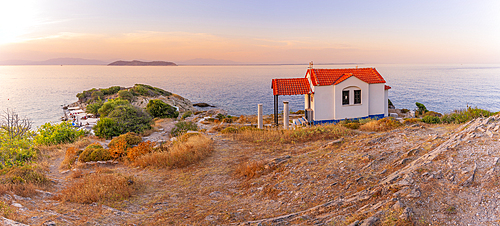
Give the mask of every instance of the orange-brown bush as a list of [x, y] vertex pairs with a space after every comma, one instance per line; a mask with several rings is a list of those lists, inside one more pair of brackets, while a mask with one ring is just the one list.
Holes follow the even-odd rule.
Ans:
[[131, 178], [120, 175], [118, 174], [97, 172], [95, 173], [86, 175], [80, 180], [63, 190], [58, 197], [61, 201], [65, 201], [79, 203], [88, 203], [108, 201], [113, 201], [125, 199], [133, 195], [137, 191], [138, 187], [137, 183]]
[[141, 141], [142, 143], [142, 138], [135, 133], [133, 132], [129, 132], [125, 134], [123, 134], [121, 135], [112, 139], [109, 144], [110, 147], [114, 145], [115, 143], [120, 141], [125, 140], [128, 147], [139, 144]]
[[65, 169], [70, 169], [74, 164], [78, 156], [77, 154], [78, 150], [78, 149], [74, 147], [70, 147], [66, 149], [65, 157], [60, 166], [60, 168]]
[[153, 151], [153, 147], [157, 144], [155, 142], [147, 141], [145, 142], [141, 142], [138, 146], [130, 148], [127, 153], [127, 158], [128, 156], [129, 160], [133, 161], [138, 157], [144, 155]]
[[109, 148], [109, 150], [110, 154], [113, 159], [116, 159], [122, 157], [126, 152], [128, 147], [127, 142], [125, 139], [121, 139], [116, 142], [114, 142], [111, 146], [111, 142]]
[[212, 140], [205, 136], [201, 135], [199, 136], [194, 136], [190, 137], [184, 142], [178, 142], [174, 143], [172, 147], [165, 151], [153, 152], [140, 156], [135, 160], [133, 164], [138, 166], [145, 167], [149, 167], [149, 166], [161, 168], [177, 168], [184, 167], [199, 161], [210, 155], [210, 154], [214, 149]]
[[382, 119], [375, 121], [370, 121], [360, 126], [359, 129], [365, 131], [385, 131], [394, 129], [403, 125], [398, 121], [393, 119], [387, 118], [382, 118]]
[[264, 171], [264, 162], [262, 161], [258, 161], [250, 162], [246, 161], [241, 163], [237, 166], [235, 170], [235, 174], [238, 176], [244, 177], [247, 179], [252, 179], [252, 178], [260, 176]]

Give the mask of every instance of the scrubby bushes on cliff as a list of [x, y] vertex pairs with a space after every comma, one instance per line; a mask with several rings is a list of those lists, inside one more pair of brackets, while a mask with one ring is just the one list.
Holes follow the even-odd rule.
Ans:
[[88, 104], [86, 108], [86, 112], [92, 114], [96, 115], [98, 114], [98, 110], [102, 107], [104, 103], [103, 102], [100, 98], [99, 100], [95, 101], [94, 103]]
[[128, 100], [129, 102], [133, 102], [132, 101], [134, 98], [133, 94], [129, 91], [127, 90], [122, 90], [118, 92], [118, 96], [122, 99], [124, 100]]
[[141, 109], [131, 105], [128, 101], [124, 100], [117, 99], [115, 100], [109, 100], [98, 110], [102, 117], [94, 128], [95, 134], [100, 137], [108, 138], [129, 132], [141, 133], [145, 130], [151, 129], [152, 117]]
[[108, 88], [102, 89], [98, 89], [94, 88], [89, 90], [83, 91], [83, 92], [76, 95], [80, 102], [87, 103], [91, 103], [99, 100], [103, 100], [105, 95], [106, 96], [116, 94], [121, 88], [118, 86], [113, 86]]
[[161, 100], [155, 99], [157, 100], [150, 100], [146, 107], [146, 110], [154, 117], [158, 117], [163, 118], [167, 117], [168, 118], [177, 118], [179, 114], [179, 112], [173, 107], [168, 104], [165, 103]]
[[133, 94], [137, 95], [150, 96], [152, 97], [161, 95], [165, 96], [169, 96], [173, 94], [169, 92], [159, 88], [150, 86], [151, 85], [139, 84], [135, 84], [130, 90]]
[[99, 108], [98, 113], [102, 116], [100, 117], [105, 117], [118, 106], [129, 105], [130, 105], [129, 101], [118, 98], [116, 99], [110, 99], [108, 100]]

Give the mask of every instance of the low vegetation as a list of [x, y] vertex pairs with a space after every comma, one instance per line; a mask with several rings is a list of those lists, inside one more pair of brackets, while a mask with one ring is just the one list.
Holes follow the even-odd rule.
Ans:
[[229, 127], [221, 131], [223, 133], [232, 133], [235, 139], [240, 140], [257, 143], [294, 143], [330, 139], [337, 139], [344, 136], [353, 134], [353, 132], [341, 125], [328, 124], [324, 125], [320, 125], [308, 127], [300, 127], [294, 130], [262, 130], [251, 127], [242, 127], [238, 128], [234, 127]]
[[200, 161], [210, 155], [214, 149], [213, 142], [210, 138], [202, 135], [189, 136], [185, 141], [175, 142], [172, 146], [166, 149], [161, 149], [157, 151], [145, 154], [135, 158], [133, 165], [144, 167], [169, 168], [181, 168]]
[[455, 110], [451, 113], [442, 115], [441, 113], [436, 112], [427, 110], [427, 108], [422, 104], [417, 102], [416, 104], [418, 108], [416, 112], [416, 117], [421, 117], [421, 121], [425, 123], [432, 124], [436, 124], [445, 123], [450, 124], [452, 123], [457, 124], [464, 123], [477, 118], [482, 117], [488, 117], [497, 114], [497, 113], [475, 107], [468, 106], [464, 109], [459, 110]]
[[98, 110], [101, 118], [94, 128], [95, 134], [99, 137], [108, 139], [118, 135], [130, 132], [140, 133], [151, 128], [153, 122], [152, 117], [141, 109], [132, 105], [126, 100], [117, 99], [109, 100]]
[[93, 143], [85, 148], [85, 149], [79, 156], [79, 160], [80, 162], [101, 161], [106, 161], [112, 159], [112, 157], [110, 151], [105, 149], [101, 145], [97, 143]]
[[198, 129], [196, 123], [192, 122], [181, 121], [177, 123], [176, 123], [174, 128], [173, 128], [171, 132], [172, 136], [178, 136], [183, 134], [187, 132], [188, 131], [197, 131]]
[[179, 112], [173, 107], [168, 104], [167, 104], [161, 100], [155, 99], [157, 100], [150, 100], [146, 107], [147, 112], [153, 116], [153, 117], [164, 118], [177, 118], [179, 114]]
[[84, 175], [81, 179], [62, 191], [60, 196], [57, 198], [63, 201], [88, 204], [96, 202], [99, 203], [104, 203], [121, 200], [130, 197], [137, 191], [140, 186], [138, 182], [132, 177], [129, 177], [110, 171], [100, 169], [93, 173]]
[[373, 120], [366, 123], [362, 125], [360, 125], [359, 129], [363, 131], [370, 131], [375, 132], [386, 131], [394, 129], [399, 127], [403, 124], [394, 119], [390, 118], [383, 118], [379, 120]]
[[46, 123], [37, 129], [37, 134], [34, 139], [35, 144], [42, 145], [54, 145], [66, 143], [71, 143], [84, 136], [86, 131], [79, 130], [71, 125], [71, 123], [67, 122], [63, 122], [56, 124]]

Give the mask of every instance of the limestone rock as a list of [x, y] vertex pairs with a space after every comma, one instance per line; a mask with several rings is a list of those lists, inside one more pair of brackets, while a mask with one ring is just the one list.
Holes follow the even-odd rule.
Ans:
[[405, 207], [403, 203], [402, 202], [398, 200], [392, 207], [394, 210], [399, 210], [404, 208]]
[[0, 217], [0, 224], [6, 226], [28, 226], [28, 225], [8, 219], [4, 217]]
[[359, 226], [372, 226], [376, 224], [379, 220], [379, 218], [373, 216], [371, 217], [370, 217], [364, 220], [363, 223]]
[[416, 189], [413, 189], [409, 192], [410, 193], [405, 196], [408, 198], [419, 198], [421, 195], [421, 193], [419, 189], [415, 188]]

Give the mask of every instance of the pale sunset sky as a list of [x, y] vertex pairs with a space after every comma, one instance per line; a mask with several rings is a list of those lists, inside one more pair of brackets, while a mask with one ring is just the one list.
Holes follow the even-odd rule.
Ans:
[[247, 1], [230, 0], [226, 1], [192, 0], [173, 1], [149, 0], [122, 0], [118, 1], [96, 0], [0, 0], [0, 60], [31, 60], [36, 61], [66, 57], [92, 59], [105, 61], [122, 60], [160, 60], [177, 62], [198, 58], [207, 58], [248, 63], [332, 63], [453, 63], [463, 64], [476, 63], [500, 63], [500, 0], [473, 1], [441, 1], [431, 0], [409, 1], [342, 1], [338, 0], [326, 1], [265, 1], [261, 0]]

